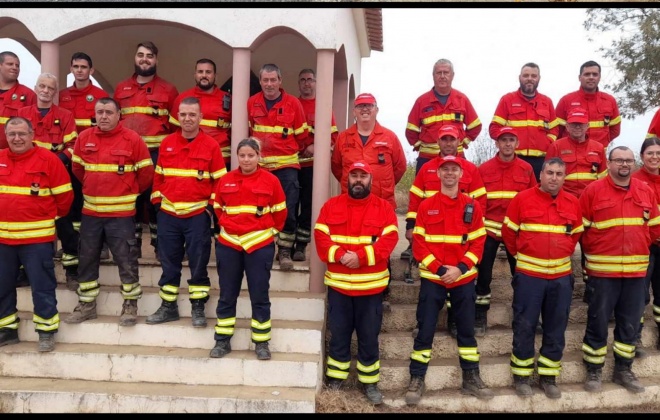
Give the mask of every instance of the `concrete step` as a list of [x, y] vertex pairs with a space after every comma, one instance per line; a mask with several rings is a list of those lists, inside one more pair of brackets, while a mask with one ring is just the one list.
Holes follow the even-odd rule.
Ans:
[[[307, 262], [294, 262], [294, 271], [283, 271], [279, 269], [279, 264], [275, 263], [271, 271], [270, 286], [270, 291], [309, 292], [309, 268]], [[141, 258], [139, 266], [139, 282], [144, 287], [157, 287], [162, 273], [162, 268], [159, 262], [153, 258]], [[99, 271], [99, 281], [102, 285], [119, 287], [121, 283], [116, 264], [110, 261], [105, 261], [100, 264]], [[219, 289], [218, 273], [215, 261], [211, 261], [208, 266], [208, 274], [212, 289]], [[187, 262], [184, 262], [181, 277], [181, 285], [180, 290], [187, 293], [188, 285], [187, 281], [190, 277], [190, 270]], [[56, 260], [56, 276], [59, 283], [65, 284], [65, 274], [60, 262]], [[247, 280], [244, 276], [241, 289], [247, 290]]]
[[255, 351], [237, 350], [220, 359], [209, 358], [209, 349], [199, 349], [125, 345], [83, 344], [57, 343], [54, 352], [38, 353], [36, 342], [28, 342], [0, 347], [0, 362], [3, 377], [28, 378], [44, 378], [73, 380], [172, 384], [277, 387], [287, 387], [316, 389], [320, 377], [322, 364], [319, 355], [295, 353], [272, 352], [272, 359], [267, 361], [257, 360]]
[[[385, 312], [383, 317], [382, 332], [411, 331], [416, 327], [416, 303], [414, 304], [391, 304], [391, 312]], [[513, 313], [510, 302], [506, 303], [493, 303], [488, 313], [488, 328], [503, 327], [511, 328], [513, 317]], [[569, 323], [575, 324], [582, 323], [586, 323], [588, 305], [583, 302], [581, 298], [577, 298], [572, 301], [569, 317]], [[446, 331], [446, 322], [447, 312], [445, 307], [440, 312], [436, 331]], [[652, 305], [647, 305], [645, 312], [645, 319], [648, 325], [654, 325]]]
[[211, 386], [199, 385], [192, 387], [188, 385], [171, 383], [163, 384], [118, 382], [9, 377], [0, 377], [0, 412], [7, 413], [203, 413], [315, 413], [315, 390], [310, 388], [265, 387], [237, 385], [225, 386], [221, 385]]
[[[619, 385], [609, 382], [603, 382], [602, 392], [596, 393], [590, 393], [583, 390], [582, 384], [561, 384], [562, 398], [553, 400], [546, 397], [540, 388], [534, 387], [534, 396], [524, 399], [516, 395], [513, 387], [503, 387], [491, 388], [496, 395], [492, 400], [483, 401], [471, 396], [461, 394], [458, 389], [433, 390], [425, 392], [417, 407], [431, 409], [439, 413], [557, 413], [561, 412], [579, 413], [591, 410], [601, 410], [630, 409], [630, 413], [636, 413], [635, 408], [647, 404], [655, 404], [660, 398], [660, 386], [654, 377], [640, 378], [640, 382], [646, 387], [645, 392], [638, 394], [631, 393]], [[405, 390], [393, 390], [384, 392], [384, 403], [392, 407], [405, 407]]]
[[[118, 325], [119, 317], [106, 315], [78, 324], [66, 324], [61, 322], [56, 338], [57, 343], [148, 346], [159, 347], [205, 349], [209, 351], [215, 345], [214, 336], [215, 319], [210, 319], [206, 328], [192, 328], [190, 318], [181, 318], [180, 320], [156, 325], [146, 325], [144, 317], [138, 317], [138, 324], [132, 327], [122, 327]], [[272, 352], [315, 354], [320, 356], [322, 349], [322, 335], [323, 325], [322, 321], [287, 321], [277, 320], [272, 323], [271, 338], [269, 345]], [[251, 340], [250, 319], [238, 319], [234, 335], [231, 340], [232, 350], [254, 350], [254, 345]], [[19, 326], [19, 336], [22, 341], [38, 341], [38, 336], [34, 329], [31, 313], [22, 312], [18, 314], [22, 321]], [[67, 315], [60, 312], [60, 317]]]
[[[443, 354], [443, 357], [433, 357], [430, 362], [425, 381], [427, 390], [435, 390], [460, 389], [462, 374], [458, 361], [457, 352]], [[480, 371], [482, 380], [491, 388], [513, 387], [513, 381], [510, 369], [510, 354], [497, 356], [482, 356], [480, 360]], [[405, 390], [410, 380], [409, 367], [409, 359], [381, 359], [381, 366], [379, 387], [384, 390]], [[582, 359], [583, 353], [578, 350], [564, 352], [562, 363], [562, 371], [557, 380], [557, 384], [582, 384], [586, 376], [586, 370]], [[643, 359], [635, 359], [632, 369], [638, 378], [652, 378], [656, 380], [660, 374], [660, 352], [652, 348], [647, 348], [648, 356]], [[603, 382], [611, 382], [614, 363], [612, 352], [610, 347], [603, 370]]]
[[[282, 320], [323, 321], [325, 316], [325, 293], [297, 292], [286, 292], [270, 291], [271, 320]], [[119, 286], [102, 286], [97, 300], [97, 313], [101, 315], [120, 316], [123, 300], [119, 292]], [[138, 316], [147, 316], [155, 312], [163, 300], [158, 296], [159, 289], [152, 287], [143, 287], [143, 296], [138, 302]], [[63, 313], [72, 312], [79, 301], [75, 292], [67, 290], [63, 285], [58, 285], [56, 292], [58, 303], [58, 310]], [[33, 307], [30, 287], [17, 288], [17, 306], [19, 311], [32, 312]], [[251, 306], [247, 290], [243, 290], [239, 296], [237, 304], [237, 318], [251, 319]], [[207, 318], [216, 319], [215, 312], [219, 296], [219, 290], [211, 290], [209, 300], [205, 306], [205, 311]], [[187, 292], [179, 294], [178, 302], [180, 316], [190, 317], [191, 307]]]
[[[380, 333], [379, 340], [380, 356], [381, 360], [394, 360], [401, 359], [408, 360], [413, 348], [414, 342], [411, 332], [402, 332]], [[496, 327], [488, 330], [485, 336], [477, 338], [478, 348], [481, 356], [507, 356], [511, 354], [512, 348], [513, 333], [510, 327]], [[440, 331], [435, 334], [433, 342], [433, 358], [441, 357], [458, 362], [458, 350], [456, 342], [446, 331]], [[585, 331], [585, 324], [569, 324], [565, 334], [565, 353], [581, 349]], [[647, 326], [642, 331], [642, 343], [644, 347], [654, 348], [658, 338], [657, 326]], [[542, 336], [538, 333], [535, 338], [535, 348], [540, 350]], [[610, 324], [608, 339], [608, 344], [612, 344], [614, 323]], [[354, 336], [352, 344], [353, 354], [357, 354], [357, 340]]]

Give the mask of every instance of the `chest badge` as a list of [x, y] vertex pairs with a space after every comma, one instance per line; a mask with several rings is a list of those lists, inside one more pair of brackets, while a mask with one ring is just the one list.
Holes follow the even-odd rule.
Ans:
[[18, 94], [13, 94], [11, 98], [12, 100], [16, 100], [18, 96], [16, 95]]
[[93, 95], [90, 94], [86, 96], [86, 101], [88, 102], [92, 102], [94, 99]]

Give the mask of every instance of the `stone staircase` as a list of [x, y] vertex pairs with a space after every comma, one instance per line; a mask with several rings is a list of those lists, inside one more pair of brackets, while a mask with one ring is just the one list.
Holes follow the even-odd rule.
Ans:
[[[557, 381], [562, 391], [562, 399], [549, 400], [534, 382], [534, 396], [524, 400], [515, 394], [509, 363], [512, 341], [511, 325], [513, 293], [505, 255], [501, 251], [496, 261], [493, 275], [491, 309], [488, 314], [488, 330], [485, 336], [477, 338], [481, 359], [480, 368], [482, 380], [495, 392], [495, 398], [485, 402], [460, 393], [462, 375], [458, 360], [456, 341], [446, 331], [446, 308], [441, 311], [433, 344], [432, 358], [426, 377], [426, 391], [418, 407], [441, 412], [579, 412], [587, 410], [619, 410], [628, 408], [632, 411], [639, 406], [658, 403], [660, 396], [660, 352], [655, 349], [658, 332], [652, 317], [651, 305], [646, 309], [642, 341], [649, 356], [634, 361], [633, 370], [647, 390], [641, 394], [634, 394], [611, 382], [614, 362], [611, 348], [614, 324], [610, 322], [608, 354], [603, 372], [603, 392], [596, 394], [587, 393], [582, 387], [586, 374], [582, 359], [581, 347], [586, 323], [587, 306], [582, 300], [584, 289], [581, 270], [577, 270], [569, 325], [565, 335], [566, 346], [562, 363], [563, 370]], [[380, 339], [381, 361], [381, 379], [379, 386], [384, 395], [384, 403], [393, 408], [406, 409], [404, 397], [409, 381], [409, 356], [413, 346], [412, 329], [416, 326], [415, 313], [420, 283], [417, 268], [412, 269], [414, 284], [407, 284], [403, 280], [406, 262], [398, 259], [406, 244], [400, 244], [392, 255], [391, 312], [385, 314]], [[573, 267], [579, 267], [580, 256], [578, 250], [573, 256]], [[536, 336], [537, 356], [541, 341], [541, 335]], [[354, 337], [353, 350], [356, 355], [357, 343]]]
[[[97, 301], [98, 318], [75, 325], [61, 323], [53, 353], [38, 353], [37, 346], [38, 337], [32, 322], [32, 303], [30, 287], [18, 288], [18, 308], [20, 317], [19, 344], [0, 347], [0, 413], [26, 413], [49, 412], [74, 413], [241, 413], [272, 412], [315, 413], [315, 399], [322, 383], [325, 293], [309, 293], [307, 263], [296, 263], [294, 272], [282, 272], [275, 262], [271, 278], [272, 338], [270, 345], [272, 360], [257, 361], [250, 338], [250, 303], [245, 280], [238, 302], [236, 332], [232, 340], [232, 353], [221, 359], [210, 359], [209, 353], [214, 344], [215, 310], [219, 294], [214, 252], [209, 266], [212, 288], [205, 310], [209, 320], [207, 328], [192, 328], [186, 280], [190, 274], [185, 262], [178, 303], [181, 317], [179, 321], [147, 326], [144, 319], [159, 307], [158, 284], [161, 268], [148, 245], [144, 245], [140, 268], [140, 281], [144, 293], [138, 304], [138, 324], [133, 327], [119, 327], [118, 322], [122, 304], [117, 268], [111, 261], [102, 263], [100, 273], [101, 291]], [[77, 295], [65, 288], [63, 271], [58, 262], [56, 269], [58, 279], [57, 298], [61, 318], [77, 305]]]

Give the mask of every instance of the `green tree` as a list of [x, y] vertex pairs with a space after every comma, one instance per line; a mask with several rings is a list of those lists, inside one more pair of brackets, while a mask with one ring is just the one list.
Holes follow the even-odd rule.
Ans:
[[633, 118], [657, 107], [660, 103], [660, 9], [650, 8], [591, 8], [587, 10], [587, 17], [583, 25], [589, 33], [589, 41], [604, 42], [598, 35], [605, 34], [613, 36], [613, 41], [597, 49], [613, 62], [616, 69], [622, 76], [616, 83], [606, 85], [604, 89], [611, 90], [617, 99], [622, 116]]

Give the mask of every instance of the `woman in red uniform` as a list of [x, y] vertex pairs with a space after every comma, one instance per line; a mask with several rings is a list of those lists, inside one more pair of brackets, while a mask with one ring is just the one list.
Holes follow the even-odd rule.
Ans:
[[239, 168], [231, 171], [220, 179], [211, 198], [220, 229], [216, 237], [216, 258], [220, 289], [220, 295], [216, 311], [217, 319], [214, 336], [216, 344], [209, 354], [213, 358], [221, 358], [231, 352], [230, 341], [235, 331], [237, 302], [244, 273], [247, 279], [248, 289], [252, 308], [251, 337], [258, 360], [269, 360], [271, 356], [268, 344], [271, 334], [269, 283], [275, 250], [274, 238], [283, 227], [287, 216], [286, 198], [278, 178], [259, 166], [260, 154], [260, 141], [252, 137], [240, 140], [237, 150]]
[[[653, 136], [645, 139], [642, 144], [640, 152], [640, 156], [643, 164], [641, 168], [633, 173], [632, 177], [642, 180], [650, 186], [655, 192], [656, 204], [660, 207], [660, 138]], [[660, 257], [660, 248], [657, 243], [651, 245], [649, 264], [645, 280], [646, 284], [645, 303], [647, 306], [651, 299], [650, 298], [649, 288], [651, 287], [653, 291], [653, 311], [655, 320], [660, 318], [660, 263], [658, 260]], [[636, 342], [636, 357], [639, 358], [646, 356], [646, 352], [642, 350], [641, 337], [642, 330], [644, 323], [642, 318]], [[660, 349], [660, 337], [656, 343], [656, 348]], [[656, 322], [660, 328], [660, 322]]]

